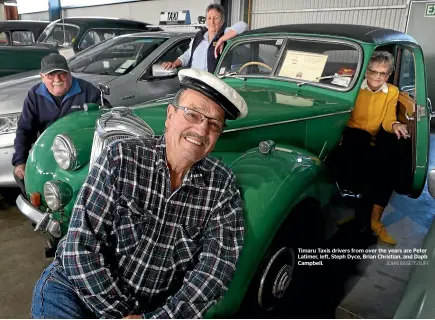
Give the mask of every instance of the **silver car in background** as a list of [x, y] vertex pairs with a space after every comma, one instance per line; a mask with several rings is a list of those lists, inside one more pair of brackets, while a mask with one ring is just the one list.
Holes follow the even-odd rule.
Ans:
[[[75, 77], [84, 79], [101, 88], [112, 106], [130, 106], [161, 98], [171, 97], [179, 88], [179, 82], [177, 76], [177, 69], [163, 70], [161, 63], [167, 61], [173, 61], [187, 49], [195, 33], [145, 32], [121, 36], [104, 41], [97, 45], [81, 52], [69, 59], [69, 66]], [[14, 141], [17, 124], [22, 108], [24, 100], [30, 88], [40, 82], [39, 71], [32, 71], [1, 78], [0, 87], [0, 187], [12, 186], [16, 184], [13, 175], [13, 169], [11, 161], [14, 150]]]

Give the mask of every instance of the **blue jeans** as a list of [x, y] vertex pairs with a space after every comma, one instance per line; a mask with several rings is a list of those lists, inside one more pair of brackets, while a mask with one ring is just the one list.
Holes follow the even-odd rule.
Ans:
[[43, 272], [40, 278], [37, 282], [34, 289], [31, 310], [31, 317], [36, 319], [43, 318], [57, 319], [86, 318], [97, 318], [85, 305], [80, 299], [74, 290], [72, 285], [58, 261], [54, 260]]

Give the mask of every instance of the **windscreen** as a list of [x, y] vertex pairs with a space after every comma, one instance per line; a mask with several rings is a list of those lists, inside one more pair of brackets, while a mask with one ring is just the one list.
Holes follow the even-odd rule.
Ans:
[[85, 51], [74, 58], [69, 62], [70, 69], [75, 72], [80, 72], [92, 74], [121, 75], [128, 73], [132, 70], [150, 54], [160, 46], [168, 38], [142, 37], [121, 37], [109, 40]]

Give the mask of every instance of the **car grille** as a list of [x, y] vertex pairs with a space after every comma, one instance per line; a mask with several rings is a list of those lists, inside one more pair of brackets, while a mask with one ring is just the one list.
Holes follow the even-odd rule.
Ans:
[[90, 170], [103, 149], [113, 142], [134, 137], [146, 136], [151, 137], [155, 135], [151, 127], [144, 121], [140, 118], [134, 115], [130, 109], [125, 107], [118, 107], [110, 109], [105, 113], [101, 115], [96, 124], [96, 129], [94, 135], [89, 170]]

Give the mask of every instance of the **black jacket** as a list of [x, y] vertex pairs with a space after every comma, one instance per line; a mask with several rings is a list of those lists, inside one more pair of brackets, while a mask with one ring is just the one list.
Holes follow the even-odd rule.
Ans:
[[[218, 61], [220, 57], [220, 54], [216, 59], [214, 53], [216, 44], [220, 38], [224, 35], [226, 27], [224, 23], [211, 42], [208, 48], [207, 53], [207, 72], [214, 73]], [[203, 39], [205, 33], [209, 30], [206, 28], [201, 28], [201, 30], [197, 32], [194, 38], [192, 45], [191, 53], [189, 62], [187, 68], [191, 68], [193, 56], [194, 52]]]

